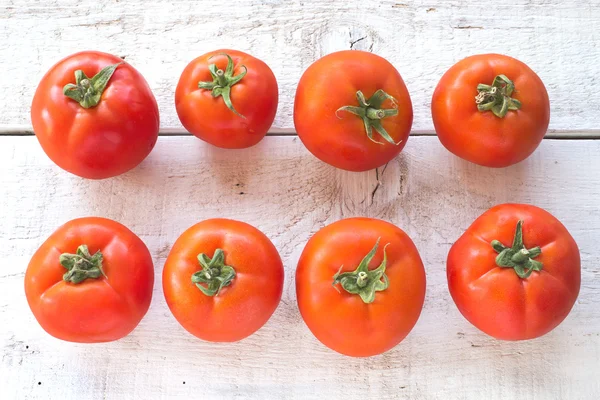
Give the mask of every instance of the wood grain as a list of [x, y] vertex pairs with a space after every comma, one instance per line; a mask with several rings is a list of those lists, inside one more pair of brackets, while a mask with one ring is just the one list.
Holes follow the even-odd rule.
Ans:
[[[58, 169], [43, 153], [34, 137], [5, 137], [0, 139], [0, 348], [0, 398], [11, 399], [139, 398], [278, 399], [368, 398], [387, 399], [600, 399], [600, 255], [596, 249], [600, 230], [600, 160], [600, 141], [545, 140], [531, 158], [508, 169], [494, 170], [470, 165], [447, 152], [434, 137], [412, 137], [401, 155], [382, 170], [360, 173], [341, 172], [315, 160], [295, 137], [269, 137], [253, 148], [240, 151], [217, 150], [192, 137], [161, 137], [150, 157], [136, 169], [119, 177], [103, 181], [81, 180]], [[406, 340], [387, 354], [367, 359], [350, 359], [326, 349], [309, 333], [296, 308], [293, 271], [307, 238], [326, 224], [351, 215], [382, 218], [397, 224], [413, 238], [423, 258], [428, 278], [426, 301], [420, 320]], [[447, 291], [444, 262], [450, 246], [474, 219], [492, 205], [504, 202], [528, 202], [549, 210], [566, 225], [580, 246], [583, 266], [581, 294], [570, 316], [554, 331], [538, 340], [514, 343], [496, 341], [477, 331], [459, 314]], [[88, 214], [117, 219], [142, 237], [153, 253], [157, 280], [152, 306], [139, 327], [127, 338], [109, 344], [77, 345], [57, 341], [42, 331], [26, 305], [22, 280], [30, 256], [48, 235], [67, 220]], [[257, 226], [272, 239], [284, 259], [286, 276], [282, 303], [266, 326], [241, 343], [220, 345], [202, 342], [185, 332], [170, 314], [162, 294], [160, 276], [167, 253], [180, 233], [199, 220], [219, 216], [239, 219]]]
[[[552, 115], [548, 138], [600, 138], [600, 97], [593, 95], [593, 81], [600, 71], [600, 0], [515, 0], [505, 3], [461, 0], [433, 1], [238, 0], [230, 4], [196, 0], [0, 0], [0, 91], [0, 136], [0, 166], [0, 399], [94, 398], [323, 399], [371, 398], [386, 399], [600, 399], [600, 259], [597, 246], [600, 229], [600, 141], [546, 140], [529, 160], [501, 171], [472, 166], [448, 153], [433, 136], [429, 107], [431, 95], [441, 75], [455, 62], [470, 54], [489, 52], [507, 53], [529, 64], [545, 82], [551, 99]], [[414, 240], [425, 262], [428, 282], [425, 306], [417, 326], [404, 342], [386, 354], [368, 359], [349, 359], [324, 348], [305, 327], [296, 307], [293, 272], [306, 240], [325, 224], [353, 215], [387, 219], [404, 229]], [[567, 226], [580, 246], [583, 270], [581, 294], [570, 316], [555, 331], [540, 339], [522, 343], [498, 342], [480, 333], [459, 314], [447, 291], [444, 262], [449, 247], [475, 218], [492, 205], [504, 202], [528, 202], [549, 210]], [[22, 280], [30, 256], [46, 237], [65, 221], [88, 214], [117, 219], [142, 237], [153, 254], [157, 279], [151, 309], [138, 328], [122, 341], [98, 345], [76, 345], [57, 341], [42, 331], [26, 305]], [[85, 181], [59, 170], [43, 153], [35, 138], [30, 136], [29, 105], [40, 78], [58, 59], [84, 49], [97, 49], [122, 56], [143, 73], [160, 103], [162, 136], [149, 158], [131, 173], [105, 181]], [[160, 277], [168, 250], [182, 231], [199, 220], [220, 216], [239, 219], [257, 226], [272, 239], [284, 259], [286, 278], [282, 302], [269, 323], [254, 335], [238, 344], [214, 345], [197, 340], [180, 327], [170, 313], [163, 298]], [[293, 133], [292, 112], [295, 87], [303, 71], [320, 56], [345, 48], [371, 51], [389, 59], [403, 75], [412, 96], [415, 117], [413, 133], [404, 152], [384, 169], [358, 174], [335, 170], [312, 157]], [[192, 58], [211, 50], [230, 47], [246, 51], [269, 63], [280, 84], [280, 104], [272, 135], [252, 149], [223, 152], [185, 135], [174, 110], [173, 92], [181, 71]]]
[[203, 0], [114, 1], [110, 0], [0, 0], [0, 47], [2, 74], [0, 81], [0, 126], [18, 127], [19, 131], [29, 129], [29, 107], [34, 92], [45, 71], [61, 58], [77, 51], [95, 49], [110, 52], [125, 58], [145, 76], [158, 99], [164, 130], [181, 128], [173, 103], [174, 90], [180, 74], [187, 63], [200, 54], [219, 48], [236, 48], [250, 53], [266, 61], [274, 71], [280, 84], [280, 106], [274, 126], [276, 130], [293, 128], [292, 111], [295, 88], [303, 71], [318, 58], [333, 51], [351, 49], [372, 51], [390, 60], [404, 77], [413, 100], [416, 132], [433, 130], [429, 108], [432, 92], [442, 74], [455, 62], [471, 54], [490, 52], [504, 53], [522, 59], [545, 81], [551, 99], [552, 113], [550, 130], [571, 131], [597, 130], [600, 126], [600, 96], [592, 95], [594, 78], [598, 75], [600, 62], [600, 30], [594, 28], [600, 24], [600, 0], [514, 0], [509, 2], [410, 0], [377, 0], [349, 1], [323, 0], [242, 0], [226, 6]]

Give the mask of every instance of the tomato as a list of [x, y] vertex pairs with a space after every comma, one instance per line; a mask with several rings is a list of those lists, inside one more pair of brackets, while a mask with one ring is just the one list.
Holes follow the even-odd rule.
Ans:
[[25, 274], [25, 291], [28, 303], [35, 317], [45, 331], [57, 338], [67, 341], [85, 343], [105, 342], [117, 340], [127, 335], [136, 327], [148, 310], [151, 301], [154, 279], [154, 271], [151, 255], [141, 239], [120, 223], [105, 218], [87, 217], [69, 221], [54, 232], [33, 255]]
[[550, 110], [548, 94], [542, 81], [527, 65], [513, 58], [497, 54], [483, 54], [466, 58], [451, 67], [442, 77], [434, 92], [431, 107], [434, 126], [441, 143], [450, 151], [461, 158], [483, 166], [494, 167], [506, 167], [521, 161], [531, 155], [541, 142], [547, 130], [550, 117]]
[[348, 356], [363, 357], [380, 354], [394, 347], [406, 337], [417, 321], [424, 302], [426, 279], [423, 265], [417, 249], [409, 237], [399, 228], [385, 221], [367, 218], [351, 218], [338, 221], [323, 228], [309, 240], [300, 257], [296, 273], [296, 290], [299, 309], [304, 320], [316, 338], [329, 348]]
[[495, 338], [507, 340], [519, 340], [536, 338], [552, 330], [564, 320], [575, 303], [580, 287], [580, 255], [577, 245], [567, 230], [556, 218], [546, 211], [535, 206], [520, 204], [504, 204], [493, 207], [478, 218], [450, 249], [447, 262], [447, 277], [451, 295], [463, 316], [479, 329]]
[[321, 58], [311, 65], [303, 74], [298, 85], [294, 106], [294, 124], [299, 137], [311, 153], [321, 160], [335, 167], [351, 171], [364, 171], [385, 165], [402, 151], [405, 145], [412, 125], [413, 115], [411, 99], [400, 74], [387, 60], [372, 53], [352, 50], [336, 52]]
[[35, 133], [43, 149], [51, 160], [64, 170], [84, 178], [103, 179], [119, 175], [137, 166], [148, 156], [157, 141], [159, 126], [159, 113], [156, 101], [148, 85], [140, 73], [122, 59], [109, 54], [93, 51], [86, 51], [74, 54], [60, 61], [50, 69], [42, 79], [34, 95], [31, 111], [31, 119]]
[[181, 76], [176, 89], [175, 98], [177, 113], [182, 124], [190, 132], [201, 139], [217, 147], [234, 149], [250, 147], [258, 143], [266, 134], [274, 120], [278, 104], [278, 87], [276, 79], [270, 68], [262, 61], [241, 51], [222, 49], [205, 54], [195, 59], [187, 65]]
[[201, 339], [214, 342], [229, 342], [238, 341], [252, 334], [265, 324], [278, 306], [282, 294], [284, 274], [282, 261], [275, 247], [263, 233], [249, 224], [227, 219], [209, 219], [196, 224], [184, 232], [176, 241], [167, 258], [163, 272], [163, 289], [168, 306], [177, 320], [187, 331]]

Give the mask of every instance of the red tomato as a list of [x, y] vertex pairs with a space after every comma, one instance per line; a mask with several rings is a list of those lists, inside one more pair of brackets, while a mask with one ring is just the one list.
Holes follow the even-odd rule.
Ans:
[[536, 338], [549, 332], [561, 323], [569, 313], [574, 304], [580, 290], [580, 255], [577, 245], [565, 227], [554, 217], [544, 210], [534, 206], [519, 204], [504, 204], [493, 207], [478, 218], [450, 249], [447, 264], [447, 275], [450, 292], [461, 313], [476, 327], [495, 338], [507, 340], [519, 340]]
[[43, 149], [51, 160], [67, 171], [84, 178], [103, 179], [119, 175], [135, 167], [147, 157], [156, 143], [159, 129], [159, 113], [155, 99], [148, 85], [140, 73], [122, 59], [109, 54], [93, 51], [86, 51], [71, 55], [54, 65], [41, 80], [33, 99], [31, 117], [34, 131]]
[[521, 161], [531, 155], [541, 142], [547, 130], [550, 117], [550, 110], [548, 94], [542, 81], [527, 65], [511, 57], [495, 54], [483, 54], [466, 58], [456, 64], [445, 73], [435, 90], [431, 107], [434, 126], [441, 143], [450, 151], [461, 158], [483, 166], [494, 167], [506, 167]]
[[412, 125], [413, 115], [411, 99], [399, 72], [386, 60], [371, 53], [360, 51], [340, 51], [326, 56], [313, 63], [301, 77], [296, 94], [294, 108], [294, 124], [299, 137], [311, 153], [321, 160], [335, 167], [351, 171], [365, 171], [384, 165], [398, 155], [405, 146]]
[[44, 242], [31, 259], [25, 275], [25, 291], [28, 303], [35, 317], [45, 331], [57, 338], [67, 341], [85, 343], [106, 342], [119, 339], [130, 333], [139, 323], [148, 310], [151, 301], [154, 279], [154, 271], [151, 255], [141, 239], [124, 226], [112, 220], [94, 217], [71, 220], [59, 228]]
[[403, 340], [414, 326], [421, 312], [424, 300], [426, 283], [424, 268], [417, 249], [409, 237], [399, 228], [385, 221], [367, 218], [351, 218], [336, 222], [321, 229], [309, 240], [301, 255], [296, 273], [296, 292], [300, 313], [311, 331], [324, 345], [344, 355], [362, 357], [377, 355], [391, 349]]
[[210, 219], [199, 223], [186, 230], [176, 241], [167, 258], [163, 272], [163, 289], [168, 306], [177, 320], [187, 331], [203, 340], [218, 342], [229, 342], [238, 341], [252, 334], [265, 324], [278, 306], [282, 294], [284, 273], [281, 259], [275, 247], [265, 235], [257, 229], [243, 222], [224, 219]]
[[187, 130], [204, 141], [221, 148], [245, 148], [257, 144], [266, 134], [274, 120], [278, 104], [278, 87], [276, 79], [270, 68], [262, 61], [240, 51], [223, 49], [205, 54], [195, 59], [187, 65], [182, 74], [176, 89], [175, 98], [176, 108], [180, 121]]

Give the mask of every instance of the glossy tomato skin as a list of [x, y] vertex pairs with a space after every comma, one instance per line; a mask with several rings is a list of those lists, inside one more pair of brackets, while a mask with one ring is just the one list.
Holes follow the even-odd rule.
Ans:
[[[129, 64], [114, 55], [95, 51], [84, 51], [70, 56], [60, 61], [50, 69], [42, 79], [34, 96], [31, 111], [31, 118], [35, 134], [48, 157], [61, 168], [78, 176], [91, 179], [103, 179], [119, 175], [137, 166], [149, 155], [157, 140], [159, 128], [159, 113], [156, 101], [148, 85], [140, 73]], [[63, 94], [63, 87], [70, 83], [75, 83], [75, 70], [81, 70], [90, 78], [97, 74], [103, 67], [122, 62], [112, 75], [98, 105], [87, 109]]]
[[[188, 131], [203, 140], [217, 147], [232, 149], [246, 148], [257, 144], [266, 134], [274, 121], [278, 104], [278, 85], [274, 74], [266, 63], [244, 52], [227, 49], [220, 49], [203, 55], [190, 62], [183, 71], [177, 86], [175, 94], [176, 111], [182, 124]], [[247, 74], [236, 84], [231, 87], [231, 100], [234, 107], [243, 118], [232, 112], [226, 105], [222, 97], [213, 97], [210, 90], [197, 88], [200, 81], [209, 82], [213, 80], [207, 66], [214, 63], [219, 69], [226, 71], [227, 59], [223, 54], [228, 54], [234, 60], [234, 76], [244, 72], [243, 65], [247, 68]]]
[[[495, 167], [506, 167], [522, 161], [534, 152], [541, 142], [548, 128], [550, 116], [550, 107], [548, 94], [542, 80], [525, 64], [513, 58], [497, 54], [482, 54], [466, 58], [454, 65], [443, 75], [434, 92], [431, 105], [433, 122], [439, 139], [446, 148], [459, 157], [482, 166]], [[496, 75], [503, 74], [514, 82], [515, 90], [511, 97], [521, 102], [522, 106], [520, 110], [511, 110], [502, 118], [497, 117], [491, 111], [479, 112], [474, 98], [478, 95], [477, 85], [481, 83], [491, 85]]]
[[[544, 335], [560, 324], [569, 313], [577, 298], [580, 287], [580, 255], [576, 243], [565, 227], [556, 218], [546, 211], [535, 206], [520, 204], [504, 204], [493, 207], [478, 218], [450, 249], [447, 262], [447, 278], [450, 292], [458, 308], [465, 318], [482, 331], [498, 339], [509, 340], [531, 339]], [[489, 243], [496, 239], [506, 246], [510, 246], [513, 240], [516, 225], [519, 220], [523, 220], [523, 240], [526, 248], [541, 247], [542, 252], [535, 260], [543, 263], [543, 269], [524, 279], [518, 277], [513, 268], [500, 268], [494, 260], [498, 254]]]
[[[296, 273], [296, 293], [300, 312], [308, 327], [318, 340], [328, 347], [342, 354], [355, 357], [368, 357], [388, 351], [404, 339], [416, 323], [421, 312], [424, 301], [426, 282], [425, 272], [419, 253], [411, 239], [399, 228], [385, 221], [367, 218], [350, 218], [338, 221], [321, 229], [308, 242], [301, 255]], [[342, 289], [332, 287], [333, 277], [341, 267], [343, 272], [355, 270], [367, 253], [372, 249], [379, 237], [380, 245], [369, 267], [370, 271], [379, 266], [383, 259], [383, 249], [386, 244], [387, 264], [386, 273], [389, 279], [389, 288], [376, 292], [374, 303], [364, 303], [358, 295], [349, 293]]]
[[[147, 311], [151, 302], [154, 279], [154, 270], [151, 256], [147, 248], [140, 238], [123, 225], [109, 219], [94, 217], [73, 219], [57, 229], [33, 255], [25, 274], [25, 291], [28, 303], [35, 317], [45, 331], [56, 338], [67, 341], [83, 343], [90, 343], [114, 341], [127, 335], [137, 326]], [[68, 271], [59, 263], [59, 256], [63, 253], [75, 253], [78, 247], [85, 243], [92, 254], [100, 250], [104, 256], [103, 267], [106, 276], [95, 279], [88, 279], [78, 284], [63, 282], [63, 274]]]
[[[352, 50], [333, 53], [325, 56], [313, 63], [302, 75], [296, 93], [294, 107], [294, 124], [299, 137], [310, 152], [322, 161], [341, 169], [352, 171], [364, 171], [373, 169], [384, 165], [400, 153], [406, 144], [413, 121], [413, 113], [411, 100], [405, 84], [397, 70], [385, 59], [369, 52]], [[381, 88], [396, 99], [399, 115], [382, 119], [383, 126], [398, 145], [386, 142], [377, 132], [373, 131], [373, 138], [383, 144], [375, 143], [368, 138], [362, 119], [348, 112], [338, 111], [340, 107], [358, 105], [356, 94], [359, 89], [368, 98]], [[394, 108], [393, 102], [387, 100], [382, 104], [386, 108]]]
[[[238, 341], [252, 334], [265, 324], [278, 306], [282, 294], [284, 274], [282, 261], [275, 247], [263, 233], [249, 224], [227, 219], [209, 219], [196, 224], [184, 232], [176, 241], [167, 258], [163, 272], [163, 289], [168, 306], [179, 323], [190, 333], [203, 340], [214, 342], [231, 342]], [[225, 256], [225, 263], [236, 269], [236, 275], [231, 284], [222, 288], [219, 294], [211, 297], [201, 292], [191, 280], [191, 276], [201, 268], [197, 258], [201, 252], [212, 258], [216, 249], [223, 249]]]

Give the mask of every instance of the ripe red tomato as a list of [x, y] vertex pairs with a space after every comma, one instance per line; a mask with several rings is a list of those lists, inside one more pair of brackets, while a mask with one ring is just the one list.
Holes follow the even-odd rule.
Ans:
[[148, 85], [140, 73], [122, 59], [109, 54], [93, 51], [87, 51], [74, 54], [60, 61], [50, 69], [42, 79], [33, 98], [31, 117], [34, 131], [43, 149], [51, 160], [65, 170], [83, 178], [102, 179], [119, 175], [135, 167], [147, 157], [157, 141], [159, 126], [159, 114], [156, 101]]
[[450, 151], [461, 158], [483, 166], [494, 167], [506, 167], [521, 161], [531, 155], [541, 142], [547, 130], [550, 116], [549, 98], [543, 82], [527, 65], [513, 58], [497, 54], [483, 54], [466, 58], [456, 64], [445, 73], [434, 92], [431, 107], [434, 126], [441, 143]]
[[28, 303], [35, 317], [45, 331], [57, 338], [67, 341], [85, 343], [106, 342], [119, 339], [130, 333], [139, 323], [148, 310], [151, 301], [154, 279], [154, 271], [151, 255], [142, 240], [123, 225], [105, 218], [89, 217], [71, 220], [59, 228], [44, 242], [31, 259], [25, 275], [25, 291]]
[[412, 125], [413, 115], [411, 99], [399, 72], [386, 60], [371, 53], [353, 50], [336, 52], [319, 59], [309, 67], [301, 77], [296, 94], [294, 108], [294, 124], [299, 137], [311, 153], [321, 160], [335, 167], [351, 171], [365, 171], [384, 165], [398, 155], [405, 146]]
[[241, 51], [222, 49], [205, 54], [195, 59], [187, 65], [181, 76], [176, 89], [175, 98], [177, 113], [182, 124], [190, 132], [201, 139], [215, 146], [223, 148], [245, 148], [255, 145], [264, 137], [274, 121], [278, 104], [278, 87], [276, 79], [270, 68], [264, 62]]
[[367, 218], [351, 218], [338, 221], [321, 229], [308, 242], [301, 255], [296, 273], [296, 290], [299, 309], [304, 320], [316, 338], [329, 348], [348, 356], [363, 357], [380, 354], [394, 347], [406, 337], [415, 324], [421, 312], [425, 295], [426, 279], [423, 265], [417, 249], [410, 238], [399, 228], [385, 221]]
[[216, 342], [229, 342], [238, 341], [252, 334], [265, 324], [278, 306], [282, 294], [284, 273], [282, 261], [275, 247], [262, 232], [248, 224], [238, 221], [223, 219], [209, 219], [201, 222], [186, 230], [176, 241], [167, 258], [163, 272], [163, 289], [168, 306], [177, 320], [187, 331], [201, 339]]
[[552, 330], [564, 320], [575, 303], [580, 287], [580, 255], [577, 245], [565, 227], [553, 216], [546, 211], [535, 206], [520, 204], [504, 204], [493, 207], [478, 218], [450, 249], [447, 262], [447, 277], [451, 295], [463, 316], [479, 329], [495, 338], [507, 340], [519, 340], [536, 338]]

